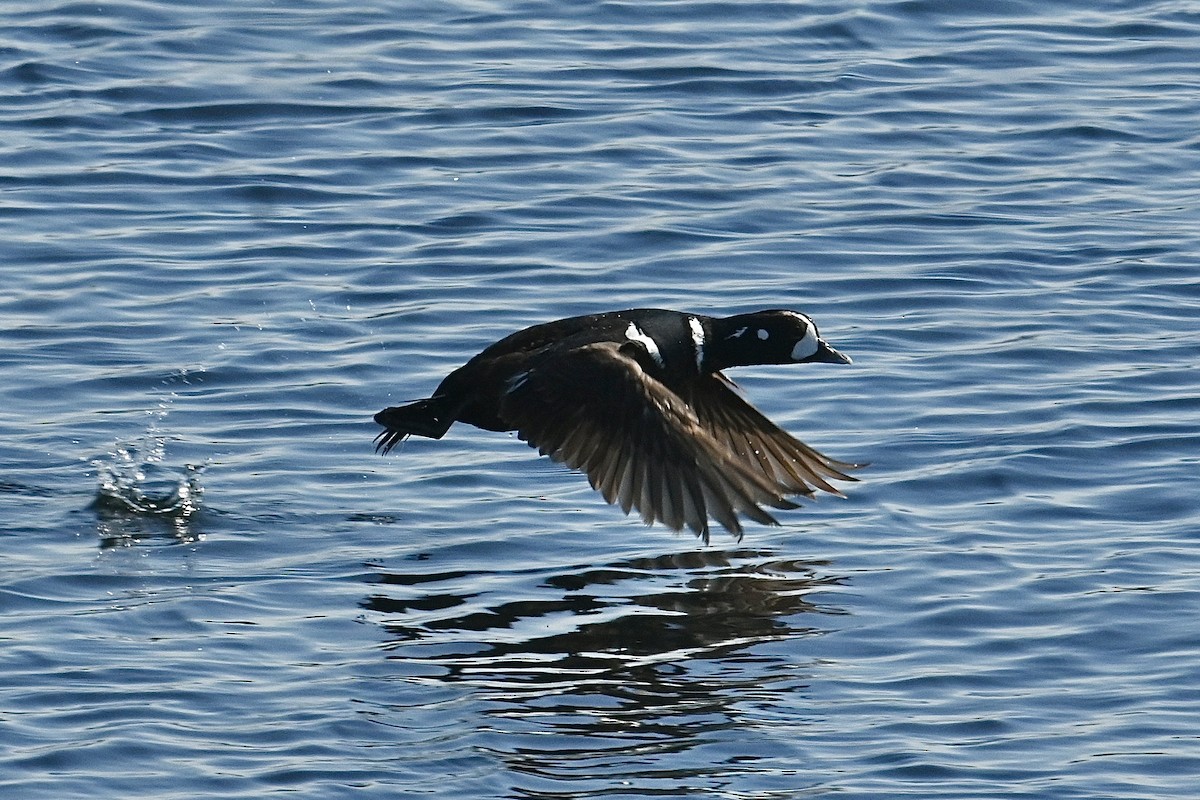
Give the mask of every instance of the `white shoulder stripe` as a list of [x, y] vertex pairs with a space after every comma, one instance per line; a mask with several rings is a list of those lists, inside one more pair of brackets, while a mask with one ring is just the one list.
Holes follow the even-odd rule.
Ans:
[[511, 376], [507, 381], [505, 395], [510, 394], [518, 389], [528, 381], [529, 377], [529, 370], [525, 370]]
[[695, 316], [688, 316], [688, 320], [694, 347], [695, 362], [698, 370], [703, 370], [706, 335], [701, 323]]
[[642, 344], [656, 363], [661, 367], [665, 367], [664, 361], [661, 353], [655, 340], [638, 327], [635, 323], [631, 322], [625, 332], [626, 338], [631, 341], [635, 341]]

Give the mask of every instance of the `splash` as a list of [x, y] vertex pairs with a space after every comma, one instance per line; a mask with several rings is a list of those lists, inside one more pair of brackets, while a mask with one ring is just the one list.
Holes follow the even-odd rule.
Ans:
[[98, 530], [103, 546], [132, 545], [142, 540], [158, 538], [185, 542], [196, 541], [201, 536], [196, 528], [196, 517], [200, 513], [203, 490], [200, 480], [205, 465], [185, 464], [181, 466], [171, 466], [166, 457], [167, 437], [160, 432], [159, 424], [165, 415], [165, 409], [161, 409], [144, 435], [131, 442], [119, 442], [106, 457], [93, 461], [98, 481], [98, 491], [92, 506], [99, 515]]

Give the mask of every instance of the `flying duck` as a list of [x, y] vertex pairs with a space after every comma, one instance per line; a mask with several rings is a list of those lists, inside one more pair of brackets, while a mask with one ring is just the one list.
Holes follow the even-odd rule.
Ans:
[[767, 310], [721, 318], [661, 309], [634, 309], [572, 317], [525, 328], [494, 343], [447, 376], [429, 398], [380, 411], [373, 419], [385, 428], [375, 440], [377, 450], [384, 454], [411, 435], [440, 439], [457, 420], [490, 431], [512, 431], [540, 453], [583, 473], [609, 504], [619, 503], [625, 514], [636, 508], [647, 525], [660, 521], [676, 531], [688, 527], [708, 544], [710, 517], [740, 540], [743, 531], [738, 514], [763, 524], [779, 524], [763, 507], [788, 510], [799, 506], [789, 496], [814, 496], [817, 490], [843, 496], [828, 480], [855, 481], [846, 472], [865, 465], [835, 461], [786, 433], [748, 403], [721, 370], [744, 365], [810, 363], [850, 364], [852, 360], [824, 342], [810, 316], [791, 310]]

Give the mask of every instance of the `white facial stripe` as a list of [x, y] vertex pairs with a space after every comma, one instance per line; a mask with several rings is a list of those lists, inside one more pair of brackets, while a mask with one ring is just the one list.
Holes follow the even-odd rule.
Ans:
[[792, 361], [801, 361], [816, 354], [819, 346], [818, 339], [815, 330], [815, 326], [809, 324], [803, 338], [799, 340], [793, 348], [791, 355]]
[[635, 341], [643, 345], [655, 362], [661, 367], [665, 366], [663, 359], [656, 342], [647, 334], [631, 322], [628, 327], [625, 333], [627, 339], [631, 341]]
[[742, 336], [748, 329], [747, 327], [741, 327], [728, 336], [727, 338], [738, 338]]
[[706, 339], [704, 330], [700, 321], [695, 316], [689, 316], [688, 321], [694, 346], [695, 362], [698, 370], [703, 370], [704, 355], [705, 343]]

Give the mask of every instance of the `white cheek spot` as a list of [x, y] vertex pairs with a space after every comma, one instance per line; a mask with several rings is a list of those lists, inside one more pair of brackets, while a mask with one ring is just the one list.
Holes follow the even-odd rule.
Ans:
[[661, 367], [665, 367], [662, 355], [654, 339], [648, 335], [635, 324], [631, 322], [625, 332], [627, 340], [636, 342], [642, 345], [657, 364]]
[[764, 329], [757, 329], [757, 337], [761, 340], [765, 341], [769, 339], [769, 332]]
[[807, 328], [804, 336], [794, 345], [791, 355], [792, 360], [798, 362], [815, 355], [818, 350], [819, 345], [817, 336], [814, 327], [810, 325]]
[[696, 317], [688, 316], [688, 322], [694, 347], [695, 362], [698, 370], [703, 371], [705, 342], [706, 340], [705, 333], [702, 325]]
[[738, 338], [742, 336], [748, 329], [747, 327], [741, 327], [728, 336], [727, 338]]

